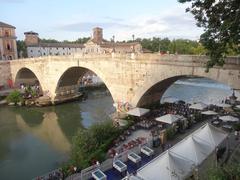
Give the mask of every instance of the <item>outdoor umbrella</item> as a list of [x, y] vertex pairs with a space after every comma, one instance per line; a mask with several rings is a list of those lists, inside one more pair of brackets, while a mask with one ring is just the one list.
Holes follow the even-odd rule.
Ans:
[[155, 119], [157, 121], [166, 123], [171, 124], [179, 120], [185, 118], [183, 116], [170, 114], [166, 114], [166, 115], [159, 117]]
[[197, 104], [192, 104], [189, 108], [191, 109], [202, 110], [208, 107], [207, 106], [207, 105], [203, 103], [195, 103]]
[[163, 98], [162, 102], [165, 103], [175, 103], [179, 101], [180, 100], [174, 97], [166, 97], [164, 98]]
[[139, 117], [149, 112], [150, 110], [149, 109], [141, 108], [135, 107], [137, 108], [134, 108], [128, 111], [127, 114], [130, 115]]
[[240, 109], [240, 105], [237, 105], [236, 108]]
[[220, 103], [221, 104], [216, 104], [216, 106], [224, 108], [232, 107], [231, 106], [230, 104]]
[[220, 119], [225, 122], [237, 122], [240, 120], [238, 118], [228, 115], [226, 116], [222, 116], [218, 119]]
[[208, 115], [215, 115], [219, 114], [213, 111], [207, 110], [209, 111], [205, 111], [201, 112], [201, 114]]

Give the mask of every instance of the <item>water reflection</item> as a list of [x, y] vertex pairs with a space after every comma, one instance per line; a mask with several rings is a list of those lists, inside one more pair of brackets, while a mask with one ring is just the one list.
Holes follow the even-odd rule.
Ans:
[[33, 126], [30, 125], [26, 123], [21, 115], [16, 115], [16, 121], [18, 126], [23, 132], [32, 134], [33, 135], [42, 140], [50, 146], [51, 146], [55, 149], [64, 153], [66, 153], [70, 151], [70, 149], [71, 145], [69, 141], [66, 137], [60, 126], [59, 126], [57, 114], [54, 112], [48, 112], [44, 113], [43, 118], [40, 124]]

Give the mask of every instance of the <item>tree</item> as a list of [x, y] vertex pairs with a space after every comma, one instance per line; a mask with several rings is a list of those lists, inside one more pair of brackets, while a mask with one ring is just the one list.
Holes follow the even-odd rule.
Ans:
[[240, 50], [240, 0], [218, 0], [220, 1], [212, 0], [177, 0], [181, 3], [191, 2], [191, 6], [186, 9], [186, 12], [191, 12], [194, 16], [197, 22], [197, 27], [204, 27], [204, 33], [200, 36], [200, 41], [207, 50], [207, 55], [209, 55], [210, 59], [207, 63], [207, 70], [215, 65], [223, 66], [226, 55], [232, 55], [239, 54]]
[[74, 135], [73, 142], [71, 156], [71, 160], [73, 164], [79, 166], [77, 167], [85, 168], [91, 165], [92, 160], [97, 160], [101, 162], [105, 157], [108, 149], [114, 139], [119, 136], [120, 132], [119, 129], [113, 126], [111, 121], [107, 121], [100, 124], [96, 124], [92, 125], [89, 129], [85, 130], [80, 129], [77, 133], [75, 137]]
[[26, 58], [27, 56], [27, 48], [24, 41], [22, 40], [17, 40], [16, 44], [17, 42], [17, 47], [18, 57], [21, 58]]

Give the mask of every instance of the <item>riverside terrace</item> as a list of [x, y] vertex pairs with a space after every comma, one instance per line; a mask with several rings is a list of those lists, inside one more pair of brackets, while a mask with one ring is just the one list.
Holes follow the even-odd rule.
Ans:
[[[227, 105], [231, 107], [225, 108], [213, 105], [200, 109], [191, 109], [191, 105], [181, 101], [176, 103], [166, 103], [159, 106], [153, 107], [151, 112], [140, 117], [128, 117], [133, 118], [135, 123], [128, 128], [114, 143], [112, 148], [108, 152], [108, 157], [106, 161], [99, 163], [81, 171], [80, 173], [76, 173], [79, 169], [74, 170], [74, 167], [72, 170], [73, 175], [66, 179], [87, 179], [92, 178], [92, 173], [98, 169], [100, 169], [105, 174], [107, 178], [113, 180], [122, 179], [126, 172], [120, 174], [113, 166], [114, 161], [118, 159], [122, 161], [127, 167], [127, 172], [131, 174], [135, 174], [137, 169], [145, 165], [158, 155], [164, 152], [207, 122], [211, 123], [214, 125], [216, 121], [219, 122], [216, 126], [220, 129], [226, 130], [229, 134], [228, 142], [229, 146], [223, 144], [223, 146], [219, 146], [219, 151], [216, 152], [217, 160], [220, 164], [224, 163], [230, 154], [229, 152], [234, 149], [237, 144], [239, 144], [238, 140], [236, 140], [232, 130], [239, 125], [239, 122], [233, 122], [229, 118], [228, 120], [221, 117], [231, 116], [240, 117], [237, 106]], [[172, 124], [168, 124], [155, 121], [155, 118], [171, 112], [172, 115], [177, 114], [184, 116], [185, 118], [177, 121]], [[129, 160], [128, 155], [131, 151], [141, 157], [141, 163], [135, 163]], [[147, 153], [143, 154], [141, 149], [146, 146], [153, 149], [154, 155], [147, 155]], [[218, 113], [213, 115], [206, 113], [206, 110]], [[206, 164], [201, 164], [199, 169], [206, 168]], [[40, 177], [40, 179], [49, 179], [49, 175], [44, 177]], [[229, 129], [224, 128], [225, 124], [229, 126]]]

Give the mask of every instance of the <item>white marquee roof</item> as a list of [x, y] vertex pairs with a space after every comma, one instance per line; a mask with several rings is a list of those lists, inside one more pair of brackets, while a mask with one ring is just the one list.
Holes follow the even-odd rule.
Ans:
[[200, 128], [178, 143], [171, 148], [167, 151], [163, 153], [137, 171], [137, 175], [145, 180], [155, 180], [156, 178], [161, 179], [167, 180], [184, 179], [190, 175], [194, 167], [196, 167], [202, 163], [228, 135], [225, 132], [221, 131], [209, 124], [206, 124]]

